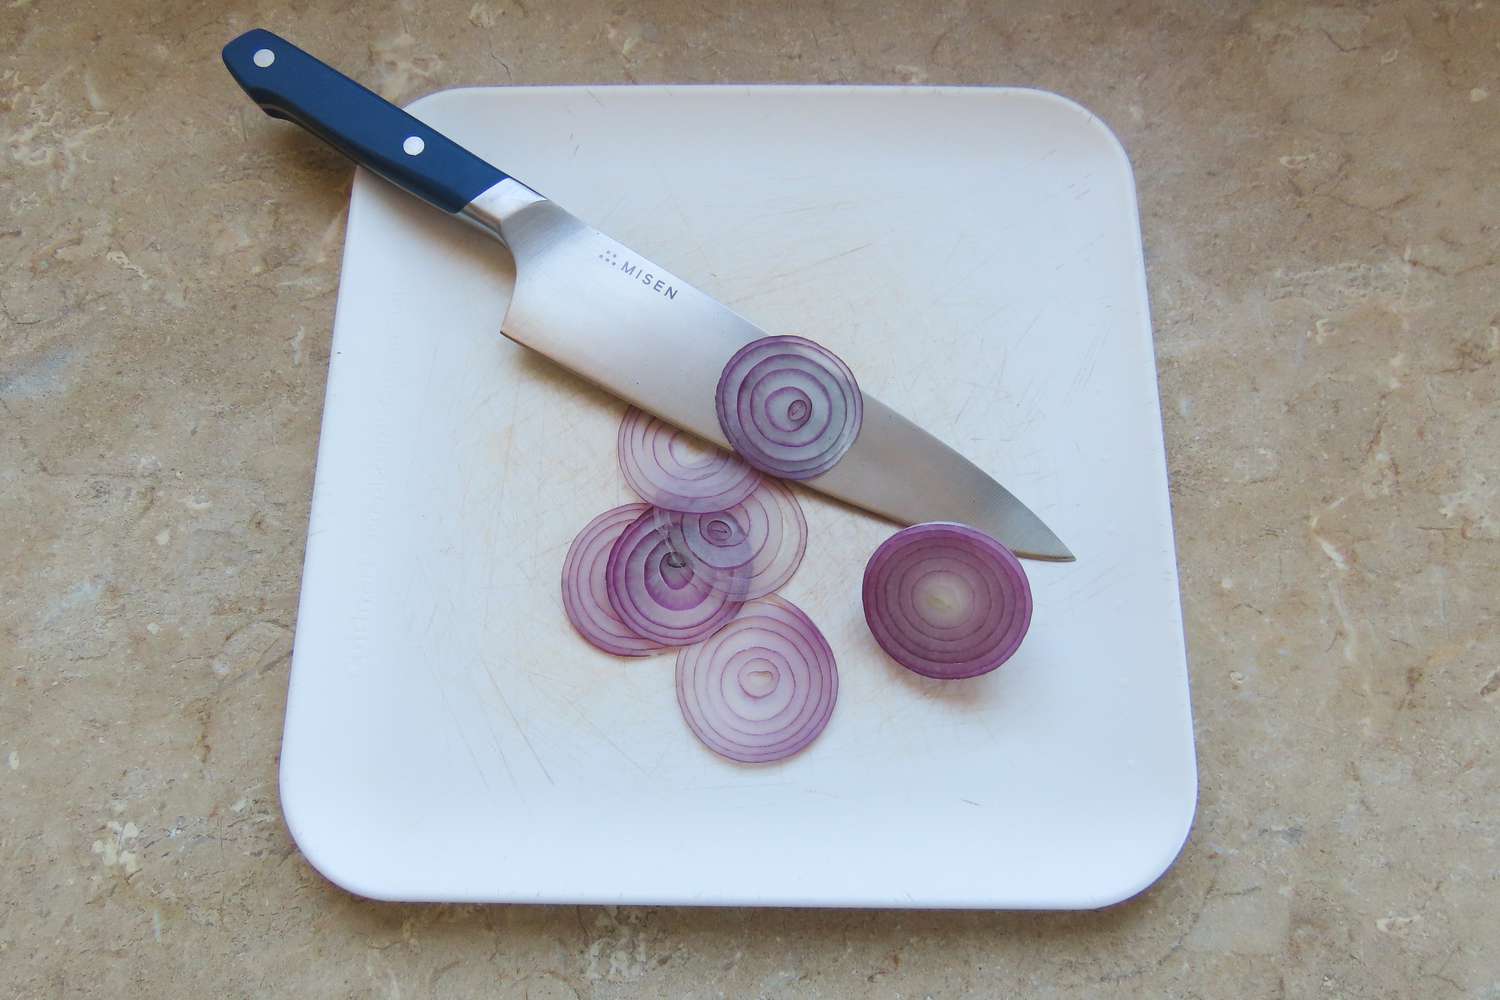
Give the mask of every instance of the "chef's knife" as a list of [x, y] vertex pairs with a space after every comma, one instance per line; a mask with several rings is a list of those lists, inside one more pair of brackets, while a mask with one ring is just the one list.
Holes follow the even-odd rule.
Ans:
[[[639, 407], [716, 444], [728, 447], [715, 410], [714, 389], [726, 363], [741, 347], [768, 334], [679, 277], [592, 228], [541, 195], [273, 33], [256, 28], [232, 40], [222, 52], [231, 75], [268, 114], [296, 122], [379, 175], [446, 212], [477, 225], [509, 247], [515, 262], [515, 289], [500, 331], [512, 340], [537, 351]], [[863, 423], [853, 446], [833, 468], [804, 484], [900, 523], [956, 521], [987, 531], [1021, 555], [1040, 559], [1071, 560], [1074, 556], [1035, 514], [986, 473], [922, 429], [865, 394]]]

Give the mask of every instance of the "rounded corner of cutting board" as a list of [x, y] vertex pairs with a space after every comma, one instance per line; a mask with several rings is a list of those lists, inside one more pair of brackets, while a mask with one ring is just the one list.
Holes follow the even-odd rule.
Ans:
[[328, 815], [329, 798], [306, 786], [319, 773], [314, 769], [297, 766], [294, 754], [289, 755], [284, 748], [279, 775], [279, 798], [284, 821], [295, 845], [311, 867], [332, 884], [354, 895], [377, 901], [411, 901], [382, 881], [382, 865], [361, 865], [356, 851], [350, 849], [356, 842], [342, 818]]
[[1135, 185], [1133, 164], [1128, 151], [1120, 137], [1101, 117], [1079, 101], [1065, 95], [1037, 88], [1002, 88], [1011, 93], [1028, 96], [1044, 104], [1048, 104], [1067, 118], [1069, 123], [1081, 126], [1103, 142], [1106, 154], [1115, 161], [1129, 181], [1133, 193]]
[[1156, 842], [1144, 846], [1139, 853], [1140, 864], [1131, 866], [1121, 865], [1116, 878], [1111, 881], [1095, 883], [1086, 898], [1076, 902], [1074, 908], [1093, 910], [1102, 909], [1127, 902], [1151, 888], [1176, 864], [1189, 840], [1198, 802], [1198, 788], [1195, 767], [1187, 792], [1183, 798], [1181, 812], [1169, 823], [1163, 823]]

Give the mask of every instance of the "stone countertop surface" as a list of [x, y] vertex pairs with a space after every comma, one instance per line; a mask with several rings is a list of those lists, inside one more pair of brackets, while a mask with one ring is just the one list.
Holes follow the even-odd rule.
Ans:
[[[9, 0], [0, 5], [0, 985], [0, 996], [1003, 997], [1500, 997], [1500, 774], [1500, 511], [1500, 3], [1418, 3], [911, 3], [547, 3], [542, 0], [376, 0], [370, 3]], [[1025, 914], [393, 905], [361, 901], [326, 883], [298, 855], [279, 816], [276, 764], [351, 168], [337, 156], [251, 107], [220, 67], [222, 42], [255, 24], [281, 31], [400, 102], [460, 84], [776, 81], [1031, 85], [1073, 96], [1112, 125], [1133, 157], [1141, 196], [1202, 775], [1197, 823], [1176, 867], [1138, 899], [1099, 913]]]

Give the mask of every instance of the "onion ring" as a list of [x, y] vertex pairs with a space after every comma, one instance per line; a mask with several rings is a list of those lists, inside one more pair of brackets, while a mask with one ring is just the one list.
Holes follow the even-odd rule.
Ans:
[[706, 639], [738, 612], [742, 603], [728, 592], [698, 578], [689, 562], [672, 548], [662, 530], [657, 526], [657, 513], [648, 507], [630, 524], [625, 527], [611, 549], [606, 566], [606, 590], [610, 606], [626, 627], [644, 639], [668, 646], [684, 646]]
[[562, 597], [565, 613], [575, 629], [586, 641], [605, 652], [623, 656], [644, 656], [662, 650], [662, 645], [642, 637], [626, 626], [609, 604], [606, 573], [609, 554], [615, 542], [626, 528], [651, 508], [645, 504], [628, 504], [605, 512], [588, 523], [571, 544], [562, 570]]
[[851, 371], [840, 359], [816, 343], [798, 336], [771, 336], [754, 341], [737, 352], [724, 367], [714, 397], [721, 429], [736, 452], [750, 465], [767, 474], [794, 480], [809, 480], [831, 469], [856, 441], [863, 417], [863, 396]]
[[941, 679], [959, 679], [977, 676], [998, 668], [1016, 652], [1030, 627], [1033, 605], [1029, 582], [1018, 558], [1000, 542], [970, 527], [954, 523], [936, 522], [906, 528], [883, 542], [866, 566], [862, 591], [866, 620], [878, 644], [899, 664], [921, 675]]
[[726, 510], [698, 515], [659, 510], [657, 520], [673, 549], [685, 557], [701, 580], [739, 600], [754, 600], [773, 593], [788, 582], [802, 562], [807, 542], [807, 525], [800, 504], [789, 488], [778, 481], [767, 477], [748, 498]]
[[750, 495], [760, 482], [760, 475], [741, 458], [700, 440], [634, 407], [629, 407], [619, 427], [617, 445], [620, 467], [631, 488], [647, 502], [664, 509], [693, 513], [707, 513], [732, 507]]
[[805, 748], [823, 731], [834, 709], [838, 692], [838, 672], [831, 647], [807, 615], [787, 601], [774, 596], [746, 604], [737, 617], [706, 641], [679, 651], [676, 668], [678, 700], [687, 724], [700, 741], [718, 755], [747, 764], [782, 760]]

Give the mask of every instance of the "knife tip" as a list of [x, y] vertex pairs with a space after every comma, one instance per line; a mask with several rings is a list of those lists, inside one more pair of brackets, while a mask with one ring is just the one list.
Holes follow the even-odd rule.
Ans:
[[1044, 553], [1019, 551], [1015, 554], [1021, 557], [1040, 561], [1060, 563], [1066, 563], [1075, 562], [1077, 557], [1065, 549], [1060, 552], [1050, 552]]
[[1048, 529], [1046, 541], [1032, 539], [1037, 543], [1029, 546], [1024, 545], [1012, 549], [1018, 557], [1048, 562], [1067, 563], [1076, 561], [1076, 557], [1068, 547]]

